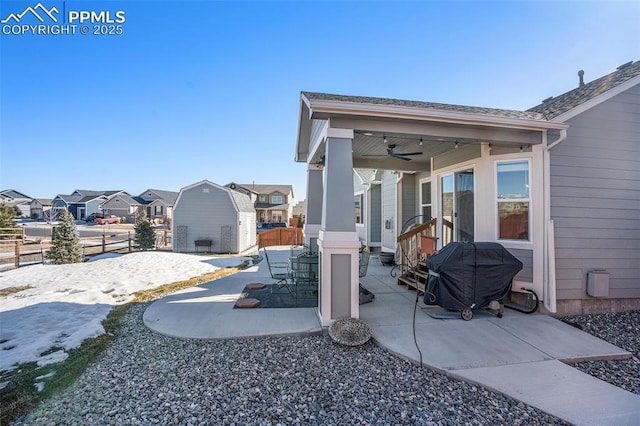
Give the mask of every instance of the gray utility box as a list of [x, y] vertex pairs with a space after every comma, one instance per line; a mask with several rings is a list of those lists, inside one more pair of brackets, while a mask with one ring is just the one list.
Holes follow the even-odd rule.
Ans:
[[588, 272], [587, 273], [587, 295], [594, 297], [609, 297], [609, 272], [605, 270], [593, 270]]

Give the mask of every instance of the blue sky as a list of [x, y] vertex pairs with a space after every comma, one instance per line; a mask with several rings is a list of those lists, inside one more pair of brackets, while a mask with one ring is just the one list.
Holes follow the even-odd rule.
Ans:
[[[499, 108], [528, 109], [546, 98], [577, 87], [577, 70], [584, 69], [587, 82], [608, 73], [625, 62], [640, 60], [640, 3], [566, 1], [522, 2], [228, 2], [182, 1], [90, 2], [41, 0], [44, 7], [62, 10], [125, 11], [122, 35], [0, 35], [0, 189], [15, 189], [33, 197], [49, 198], [77, 189], [124, 189], [136, 196], [147, 188], [175, 190], [206, 178], [220, 184], [232, 182], [293, 185], [296, 201], [305, 198], [306, 167], [293, 161], [300, 91], [397, 98]], [[1, 0], [0, 19], [39, 3]]]

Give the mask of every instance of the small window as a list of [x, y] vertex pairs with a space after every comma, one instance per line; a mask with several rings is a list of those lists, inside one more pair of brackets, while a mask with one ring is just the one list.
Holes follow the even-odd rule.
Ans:
[[499, 239], [510, 240], [524, 240], [528, 241], [530, 238], [529, 214], [530, 206], [530, 178], [529, 174], [530, 170], [529, 163], [526, 159], [521, 161], [503, 162], [497, 163], [497, 191], [498, 235]]
[[362, 224], [364, 223], [363, 214], [363, 194], [359, 194], [354, 196], [355, 214], [355, 223], [358, 224]]
[[431, 220], [432, 218], [431, 190], [431, 181], [425, 181], [421, 183], [421, 190], [420, 194], [421, 210], [420, 214], [422, 215], [421, 222], [425, 223]]
[[210, 189], [208, 188], [203, 188], [203, 193], [209, 193]]
[[283, 204], [283, 196], [279, 195], [275, 195], [271, 197], [271, 203], [274, 204]]
[[265, 195], [259, 195], [259, 201], [262, 202], [266, 202], [267, 200], [267, 196]]

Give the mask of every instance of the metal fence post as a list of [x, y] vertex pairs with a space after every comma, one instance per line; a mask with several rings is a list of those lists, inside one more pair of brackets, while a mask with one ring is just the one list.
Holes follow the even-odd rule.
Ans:
[[106, 237], [103, 233], [102, 240], [102, 253], [105, 253], [106, 249]]

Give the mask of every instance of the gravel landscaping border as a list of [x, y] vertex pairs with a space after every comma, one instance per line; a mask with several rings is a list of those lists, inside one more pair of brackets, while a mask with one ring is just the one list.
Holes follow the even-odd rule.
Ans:
[[142, 315], [149, 303], [132, 306], [123, 319], [122, 333], [70, 388], [49, 400], [14, 425], [102, 424], [127, 425], [287, 424], [336, 425], [356, 424], [467, 425], [496, 424], [513, 425], [566, 424], [561, 420], [505, 396], [415, 365], [392, 355], [371, 342], [356, 348], [335, 344], [329, 336], [216, 340], [183, 340], [155, 334], [142, 325]]
[[599, 379], [634, 393], [640, 395], [640, 311], [632, 311], [618, 313], [596, 314], [562, 317], [561, 320], [582, 330], [630, 352], [634, 355], [631, 359], [621, 360], [590, 361], [572, 364], [572, 366]]

